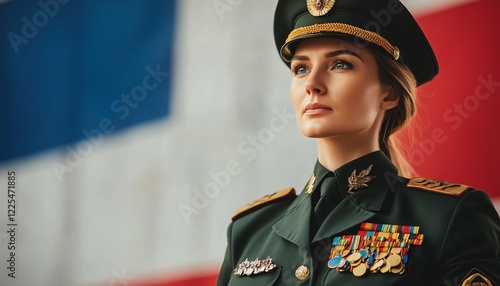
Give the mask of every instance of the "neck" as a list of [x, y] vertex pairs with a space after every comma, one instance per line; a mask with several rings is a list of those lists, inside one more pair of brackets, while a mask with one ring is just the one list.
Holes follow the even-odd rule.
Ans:
[[380, 150], [380, 148], [377, 140], [366, 140], [366, 138], [343, 138], [338, 137], [334, 138], [320, 138], [317, 140], [318, 146], [318, 160], [324, 167], [331, 171], [332, 171], [351, 161], [370, 153]]

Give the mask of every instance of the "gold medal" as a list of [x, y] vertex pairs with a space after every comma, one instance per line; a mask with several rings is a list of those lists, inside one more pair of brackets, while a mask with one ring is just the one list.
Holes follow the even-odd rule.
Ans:
[[397, 274], [401, 274], [399, 275], [404, 274], [405, 270], [405, 265], [406, 264], [402, 263], [402, 270]]
[[360, 277], [364, 275], [366, 273], [367, 269], [366, 265], [362, 263], [355, 267], [354, 267], [352, 271], [353, 273], [356, 277]]
[[400, 254], [402, 249], [401, 247], [395, 247], [391, 249], [391, 253], [396, 254]]
[[358, 260], [351, 262], [351, 266], [354, 267], [356, 267], [361, 264], [362, 260], [361, 262], [361, 259], [358, 259]]
[[386, 258], [388, 255], [388, 253], [386, 252], [382, 252], [378, 254], [376, 259], [379, 260]]
[[390, 271], [391, 267], [386, 263], [380, 268], [380, 272], [382, 273], [386, 273]]
[[332, 259], [332, 258], [337, 256], [337, 255], [341, 254], [344, 248], [343, 246], [337, 246], [333, 247], [330, 253], [330, 258], [328, 259]]
[[361, 259], [361, 254], [358, 252], [356, 252], [352, 254], [347, 257], [347, 261], [352, 262], [350, 263], [357, 261]]
[[391, 254], [387, 259], [387, 264], [392, 267], [395, 267], [401, 264], [402, 259], [401, 258], [399, 255]]
[[405, 264], [401, 263], [400, 264], [392, 268], [391, 267], [391, 272], [395, 274], [399, 274], [402, 271], [404, 271], [404, 265]]

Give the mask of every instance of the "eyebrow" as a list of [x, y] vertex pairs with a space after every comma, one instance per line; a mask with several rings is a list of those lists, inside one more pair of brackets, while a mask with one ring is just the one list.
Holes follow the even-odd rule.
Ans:
[[[344, 49], [342, 50], [338, 50], [326, 53], [324, 56], [326, 57], [324, 58], [329, 58], [344, 54], [347, 54], [352, 55], [358, 58], [362, 61], [364, 60], [360, 57], [360, 55], [353, 51], [348, 49]], [[300, 55], [294, 55], [294, 56], [291, 60], [291, 61], [296, 60], [309, 60], [309, 57]]]

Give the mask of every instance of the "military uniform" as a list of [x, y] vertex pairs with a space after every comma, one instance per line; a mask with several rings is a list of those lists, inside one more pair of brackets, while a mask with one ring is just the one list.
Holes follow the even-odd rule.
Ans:
[[[447, 286], [492, 285], [500, 286], [500, 219], [487, 194], [467, 186], [422, 178], [407, 179], [399, 176], [396, 168], [383, 152], [377, 151], [352, 161], [331, 172], [317, 162], [310, 181], [299, 196], [291, 188], [269, 195], [241, 209], [233, 218], [228, 230], [228, 246], [217, 285], [385, 285], [443, 285]], [[439, 72], [438, 64], [432, 48], [414, 18], [398, 0], [279, 0], [274, 17], [274, 33], [276, 46], [283, 61], [289, 66], [297, 45], [301, 40], [320, 37], [334, 37], [376, 50], [409, 68], [415, 77], [417, 86], [429, 81]]]
[[[228, 246], [217, 285], [447, 285], [500, 285], [500, 219], [487, 194], [466, 186], [421, 178], [407, 179], [397, 175], [397, 169], [382, 152], [374, 152], [348, 163], [331, 173], [317, 162], [311, 181], [299, 196], [290, 188], [265, 197], [245, 207], [234, 216], [228, 230]], [[336, 179], [327, 188], [339, 198], [316, 232], [311, 234], [311, 223], [314, 219], [314, 195], [318, 193], [329, 176]], [[362, 249], [369, 253], [362, 259], [352, 260]], [[343, 246], [338, 243], [354, 237], [363, 243], [348, 242]], [[342, 268], [335, 262], [339, 257], [345, 260]], [[371, 227], [380, 228], [372, 232], [364, 230]], [[362, 183], [356, 185], [356, 179], [361, 179]], [[393, 249], [399, 249], [397, 255]], [[352, 271], [357, 267], [360, 271]]]

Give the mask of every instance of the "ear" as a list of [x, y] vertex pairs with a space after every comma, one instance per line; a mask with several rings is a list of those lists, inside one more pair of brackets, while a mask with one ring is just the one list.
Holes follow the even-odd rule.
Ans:
[[381, 103], [381, 109], [385, 110], [389, 110], [397, 106], [399, 102], [399, 97], [391, 86], [387, 85], [384, 89], [384, 95], [383, 99]]

